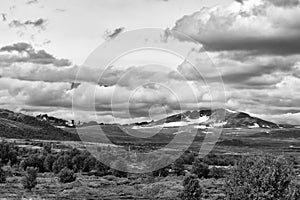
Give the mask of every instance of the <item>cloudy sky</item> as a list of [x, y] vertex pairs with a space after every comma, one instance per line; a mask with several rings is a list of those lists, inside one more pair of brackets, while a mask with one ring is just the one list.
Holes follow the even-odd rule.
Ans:
[[[89, 121], [96, 112], [99, 121], [104, 122], [118, 121], [123, 123], [160, 118], [162, 114], [216, 105], [246, 112], [274, 122], [300, 124], [300, 4], [298, 0], [145, 0], [0, 0], [0, 107], [30, 114], [48, 113], [55, 116], [69, 119], [73, 118], [72, 106], [80, 116], [80, 120]], [[115, 60], [110, 66], [102, 66], [100, 61], [89, 62], [93, 54], [102, 57], [110, 52], [93, 51], [104, 43], [109, 43], [119, 50], [123, 48], [122, 37], [134, 30], [143, 30], [147, 28], [158, 28], [165, 31], [165, 37], [173, 39], [164, 41], [164, 45], [186, 50], [187, 54], [176, 55], [162, 50], [141, 50], [132, 52]], [[227, 99], [222, 99], [219, 94], [220, 83]], [[89, 106], [94, 103], [96, 109], [95, 113], [90, 113]], [[129, 44], [135, 44], [140, 38], [131, 37]], [[144, 41], [150, 41], [156, 37], [150, 34]], [[188, 59], [189, 55], [193, 60], [192, 65]], [[74, 93], [77, 98], [73, 101]]]

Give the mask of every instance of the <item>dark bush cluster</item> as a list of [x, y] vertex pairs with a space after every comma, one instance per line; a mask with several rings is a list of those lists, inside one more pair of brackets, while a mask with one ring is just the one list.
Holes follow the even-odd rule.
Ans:
[[73, 170], [71, 170], [66, 167], [62, 169], [59, 173], [59, 178], [60, 182], [64, 183], [68, 183], [72, 182], [76, 180], [76, 177]]
[[205, 163], [203, 162], [201, 158], [196, 158], [194, 162], [193, 161], [192, 171], [191, 171], [192, 173], [197, 175], [200, 178], [208, 178], [209, 176], [209, 166]]
[[17, 152], [17, 148], [11, 143], [5, 142], [7, 141], [2, 140], [0, 144], [0, 159], [2, 163], [2, 164], [6, 165], [9, 161], [11, 165], [12, 165], [16, 164], [18, 161], [17, 155], [18, 156]]
[[296, 200], [297, 190], [294, 181], [295, 176], [292, 164], [288, 160], [281, 156], [277, 157], [272, 155], [266, 155], [262, 156], [253, 156], [245, 157], [240, 160], [236, 166], [232, 171], [226, 182], [226, 191], [227, 199], [232, 200], [241, 200], [239, 199], [248, 200], [258, 199], [273, 200]]
[[184, 189], [183, 190], [179, 195], [179, 197], [183, 200], [197, 200], [201, 199], [202, 195], [202, 189], [199, 183], [199, 181], [196, 176], [192, 175], [186, 177], [183, 182]]

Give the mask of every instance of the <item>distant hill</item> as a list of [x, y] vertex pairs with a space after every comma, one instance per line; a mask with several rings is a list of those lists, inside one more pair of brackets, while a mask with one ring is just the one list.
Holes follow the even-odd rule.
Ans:
[[79, 141], [80, 139], [77, 134], [70, 133], [65, 131], [50, 124], [49, 122], [41, 120], [38, 118], [20, 113], [16, 113], [5, 109], [0, 109], [0, 137], [10, 138], [23, 139], [31, 139], [54, 140], [62, 140]]
[[199, 109], [201, 110], [189, 111], [169, 116], [168, 117], [154, 122], [145, 123], [141, 126], [149, 127], [150, 126], [176, 127], [191, 125], [193, 125], [205, 128], [206, 127], [212, 127], [235, 128], [277, 128], [281, 127], [278, 124], [271, 122], [255, 117], [253, 117], [246, 113], [242, 112], [235, 111], [227, 109]]

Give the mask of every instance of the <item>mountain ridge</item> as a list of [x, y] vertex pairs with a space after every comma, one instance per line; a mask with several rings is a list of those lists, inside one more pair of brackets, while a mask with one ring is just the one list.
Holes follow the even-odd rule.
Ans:
[[[159, 126], [168, 127], [172, 127], [188, 125], [196, 125], [204, 127], [212, 127], [235, 128], [278, 128], [282, 127], [278, 124], [252, 116], [244, 112], [235, 111], [227, 109], [221, 108], [214, 109], [204, 108], [200, 108], [199, 110], [187, 111], [169, 116], [165, 118], [156, 121], [152, 121], [148, 123], [144, 123], [143, 127]], [[291, 127], [293, 125], [288, 125]]]

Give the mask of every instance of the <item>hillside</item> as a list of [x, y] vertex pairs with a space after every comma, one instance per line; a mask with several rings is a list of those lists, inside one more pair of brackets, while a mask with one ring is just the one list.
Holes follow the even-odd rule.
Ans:
[[55, 140], [66, 140], [79, 141], [80, 139], [78, 135], [74, 134], [64, 131], [59, 128], [57, 128], [45, 121], [40, 120], [35, 117], [26, 115], [21, 113], [17, 113], [4, 109], [0, 109], [0, 137], [10, 138], [23, 139], [32, 139]]

